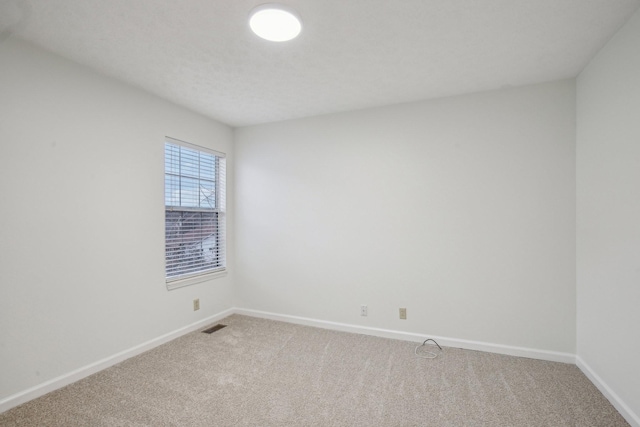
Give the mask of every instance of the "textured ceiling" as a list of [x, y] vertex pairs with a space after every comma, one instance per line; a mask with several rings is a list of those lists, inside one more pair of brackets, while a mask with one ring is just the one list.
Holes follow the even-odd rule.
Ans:
[[263, 0], [0, 0], [0, 41], [9, 36], [25, 39], [52, 51], [232, 126], [240, 126], [534, 83], [574, 77], [640, 5], [640, 0], [282, 0], [297, 10], [303, 20], [303, 32], [296, 41], [272, 44], [251, 34], [247, 22], [249, 11]]

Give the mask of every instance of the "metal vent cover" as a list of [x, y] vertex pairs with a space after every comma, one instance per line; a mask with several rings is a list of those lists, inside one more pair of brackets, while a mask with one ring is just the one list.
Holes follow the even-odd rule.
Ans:
[[221, 329], [226, 327], [228, 325], [218, 324], [201, 331], [204, 333], [211, 334]]

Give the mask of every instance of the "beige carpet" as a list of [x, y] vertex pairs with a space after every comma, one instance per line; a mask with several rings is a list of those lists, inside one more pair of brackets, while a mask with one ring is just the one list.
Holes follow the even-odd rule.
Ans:
[[229, 326], [210, 335], [197, 331], [0, 415], [0, 425], [5, 426], [582, 426], [628, 426], [623, 418], [575, 366], [445, 347], [436, 359], [430, 360], [414, 357], [415, 343], [351, 334], [234, 315], [220, 322]]

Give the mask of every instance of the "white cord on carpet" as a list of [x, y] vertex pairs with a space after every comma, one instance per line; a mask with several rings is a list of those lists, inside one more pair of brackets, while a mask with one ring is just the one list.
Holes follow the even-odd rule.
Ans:
[[438, 348], [441, 352], [443, 350], [442, 349], [438, 343], [434, 340], [432, 339], [427, 339], [420, 345], [415, 348], [414, 352], [417, 357], [419, 357], [427, 359], [432, 359], [436, 358], [439, 354], [426, 350], [419, 351], [420, 348], [424, 348], [426, 345], [428, 341], [432, 341]]

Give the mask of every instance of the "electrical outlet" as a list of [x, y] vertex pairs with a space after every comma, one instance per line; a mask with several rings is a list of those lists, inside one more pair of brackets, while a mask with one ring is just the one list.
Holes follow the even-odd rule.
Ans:
[[368, 314], [368, 309], [367, 305], [361, 305], [361, 308], [360, 315], [366, 317]]
[[406, 320], [407, 318], [407, 309], [405, 308], [400, 308], [399, 311], [399, 315], [400, 319]]
[[196, 311], [200, 309], [200, 303], [199, 299], [194, 299], [193, 302], [193, 310]]

